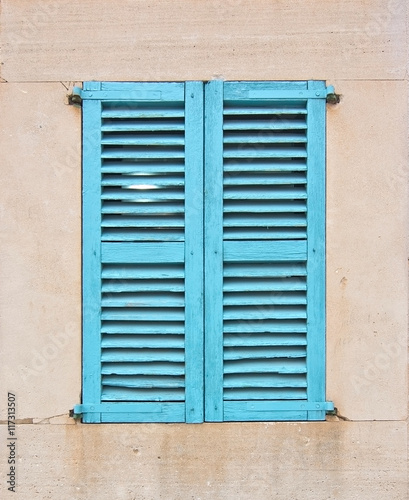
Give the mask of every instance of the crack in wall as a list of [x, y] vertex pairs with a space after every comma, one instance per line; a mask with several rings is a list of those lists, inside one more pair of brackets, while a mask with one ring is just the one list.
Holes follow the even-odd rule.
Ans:
[[[39, 418], [38, 417], [17, 419], [13, 421], [16, 425], [23, 424], [35, 424], [33, 425], [41, 424], [45, 424], [52, 423], [52, 420], [57, 418], [64, 417], [69, 417], [69, 413], [67, 412], [68, 413], [64, 413], [47, 417]], [[8, 425], [8, 420], [0, 420], [0, 425]]]

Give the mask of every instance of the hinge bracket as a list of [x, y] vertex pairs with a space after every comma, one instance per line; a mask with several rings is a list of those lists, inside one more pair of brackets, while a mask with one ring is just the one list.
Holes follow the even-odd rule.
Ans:
[[73, 90], [72, 94], [68, 95], [68, 103], [71, 105], [81, 106], [82, 104], [82, 89], [78, 87], [74, 87]]
[[340, 95], [335, 93], [335, 90], [333, 86], [331, 85], [329, 86], [328, 86], [326, 90], [327, 92], [326, 98], [326, 102], [329, 104], [338, 104], [340, 101]]

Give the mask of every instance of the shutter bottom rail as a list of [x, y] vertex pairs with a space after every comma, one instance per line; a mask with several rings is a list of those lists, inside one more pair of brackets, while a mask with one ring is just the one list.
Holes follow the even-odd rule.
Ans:
[[223, 421], [286, 421], [320, 421], [325, 420], [326, 413], [334, 411], [334, 406], [332, 402], [311, 402], [305, 401], [224, 401]]
[[115, 422], [132, 423], [165, 422], [185, 422], [185, 415], [186, 411], [184, 402], [179, 403], [175, 402], [165, 403], [161, 402], [155, 403], [147, 402], [149, 403], [112, 403], [90, 404], [83, 404], [75, 405], [72, 416], [75, 418], [82, 418], [83, 423]]
[[[185, 422], [185, 403], [165, 403], [161, 402], [155, 403], [115, 403], [81, 404], [75, 405], [71, 415], [75, 418], [82, 418], [84, 423], [113, 422], [141, 423], [146, 422]], [[328, 401], [320, 402], [296, 401], [224, 401], [224, 421], [256, 421], [311, 420], [325, 420], [326, 413], [334, 411], [334, 404]]]

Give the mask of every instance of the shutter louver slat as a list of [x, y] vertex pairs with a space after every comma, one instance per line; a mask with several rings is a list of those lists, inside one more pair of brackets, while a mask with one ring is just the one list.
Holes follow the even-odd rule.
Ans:
[[[171, 412], [172, 418], [164, 415], [165, 420], [157, 419], [160, 421], [184, 421], [184, 411], [183, 406], [177, 414], [176, 411], [175, 403], [183, 404], [185, 398], [183, 389], [166, 389], [152, 387], [148, 389], [140, 389], [136, 387], [122, 387], [115, 383], [113, 387], [107, 385], [103, 391], [103, 400], [113, 402], [124, 402], [135, 401], [148, 403], [155, 402], [170, 402]], [[146, 409], [141, 411], [141, 415], [133, 414], [131, 421], [150, 421], [152, 417], [148, 415], [149, 405]], [[105, 417], [104, 421], [109, 421], [114, 417], [110, 414]], [[177, 417], [172, 417], [176, 412]]]
[[160, 334], [169, 333], [182, 335], [184, 332], [184, 326], [183, 322], [173, 322], [164, 320], [162, 321], [154, 321], [150, 322], [136, 321], [103, 321], [101, 325], [101, 332], [111, 334]]
[[[225, 361], [228, 362], [234, 360], [249, 360], [260, 359], [275, 360], [278, 358], [282, 358], [305, 357], [305, 347], [299, 346], [296, 347], [283, 349], [282, 347], [278, 348], [274, 346], [270, 347], [262, 346], [256, 346], [244, 347], [238, 346], [240, 347], [225, 347]], [[246, 370], [248, 373], [250, 370]], [[252, 367], [248, 366], [249, 369]], [[226, 363], [227, 367], [228, 363]]]
[[104, 386], [123, 387], [134, 388], [138, 390], [147, 389], [184, 389], [184, 377], [167, 376], [137, 376], [133, 374], [134, 371], [131, 365], [128, 371], [124, 368], [124, 364], [120, 364], [120, 369], [113, 370], [119, 375], [107, 375], [103, 377]]
[[183, 349], [184, 345], [184, 339], [183, 335], [173, 335], [169, 334], [165, 335], [147, 335], [142, 334], [138, 335], [106, 335], [102, 336], [102, 346], [104, 350], [102, 357], [103, 360], [117, 360], [119, 355], [122, 359], [127, 360], [129, 356], [133, 356], [133, 351], [121, 351], [122, 348], [139, 349], [143, 348], [148, 349], [154, 348], [165, 349], [169, 346], [172, 348], [179, 348]]
[[144, 175], [139, 173], [135, 174], [127, 175], [123, 173], [120, 175], [110, 174], [112, 175], [104, 175], [102, 182], [102, 186], [119, 186], [124, 189], [142, 189], [143, 185], [147, 191], [149, 185], [151, 189], [156, 189], [174, 187], [184, 187], [184, 180], [183, 175], [178, 176], [172, 175], [161, 176], [152, 174], [148, 172], [148, 173]]
[[260, 360], [256, 363], [251, 359], [226, 361], [224, 371], [225, 375], [232, 374], [255, 373], [306, 373], [305, 364], [302, 360], [300, 361], [295, 357], [291, 359], [291, 351], [281, 353], [285, 359], [285, 363], [281, 360], [274, 360], [270, 358], [266, 361]]
[[141, 119], [135, 120], [130, 120], [116, 121], [112, 120], [113, 122], [106, 121], [102, 126], [102, 132], [152, 132], [150, 131], [156, 132], [183, 131], [184, 129], [183, 118], [179, 120], [163, 120], [159, 123], [154, 120], [145, 120]]
[[[111, 362], [105, 362], [102, 369], [102, 374], [108, 374], [115, 373], [123, 375], [129, 374], [146, 376], [159, 375], [184, 376], [184, 365], [182, 361], [179, 365], [175, 362], [169, 363], [153, 361], [143, 363], [139, 361], [135, 367], [135, 360], [130, 358], [128, 364], [126, 360], [119, 359], [120, 363], [116, 363], [108, 359], [106, 360]], [[134, 359], [139, 359], [137, 355]]]
[[101, 169], [102, 173], [113, 174], [144, 175], [152, 175], [150, 174], [158, 175], [162, 173], [166, 174], [175, 172], [184, 174], [184, 164], [183, 160], [169, 160], [164, 163], [158, 160], [133, 162], [133, 161], [124, 159], [119, 161], [111, 160], [105, 160], [104, 164]]
[[224, 116], [234, 115], [243, 116], [247, 115], [251, 116], [260, 115], [270, 115], [274, 116], [285, 115], [295, 115], [306, 114], [306, 108], [294, 101], [292, 105], [290, 101], [287, 101], [287, 106], [283, 107], [284, 101], [280, 104], [274, 105], [268, 105], [260, 104], [257, 106], [247, 105], [249, 106], [242, 106], [238, 103], [234, 103], [234, 107], [227, 104], [224, 108]]
[[150, 103], [140, 101], [136, 107], [134, 102], [120, 103], [122, 102], [109, 102], [108, 100], [105, 104], [101, 114], [102, 118], [116, 118], [137, 119], [172, 118], [184, 118], [184, 110], [177, 104], [174, 105], [169, 102], [165, 104], [158, 103], [154, 106]]
[[183, 188], [182, 189], [162, 187], [154, 184], [152, 185], [135, 184], [129, 187], [125, 186], [124, 188], [119, 187], [105, 188], [102, 198], [104, 200], [109, 200], [128, 201], [136, 203], [146, 203], [150, 202], [152, 203], [164, 201], [169, 201], [178, 199], [182, 200], [184, 199]]
[[302, 333], [307, 331], [305, 322], [304, 320], [290, 319], [273, 320], [253, 321], [247, 319], [235, 323], [226, 321], [224, 325], [224, 333], [249, 333], [253, 332], [258, 333]]
[[242, 130], [252, 130], [250, 131], [259, 130], [263, 131], [266, 130], [299, 130], [306, 129], [306, 125], [305, 120], [301, 119], [288, 120], [282, 119], [281, 116], [275, 120], [265, 119], [240, 119], [242, 120], [231, 119], [223, 124], [223, 129], [226, 131], [235, 130], [233, 131]]
[[305, 174], [294, 172], [296, 173], [283, 173], [279, 174], [274, 172], [268, 172], [267, 167], [265, 172], [259, 173], [254, 173], [251, 175], [238, 173], [225, 176], [224, 183], [225, 186], [233, 185], [244, 185], [249, 186], [253, 185], [257, 186], [264, 185], [284, 185], [292, 185], [296, 184], [301, 185], [306, 185], [306, 178]]
[[[305, 354], [303, 349], [294, 350], [294, 346], [298, 347], [301, 346], [306, 345], [306, 338], [304, 334], [293, 334], [291, 335], [272, 333], [267, 334], [264, 332], [260, 334], [253, 332], [248, 334], [240, 333], [239, 335], [235, 333], [231, 334], [226, 333], [224, 336], [224, 346], [227, 347], [266, 347], [274, 347], [274, 350], [270, 351], [271, 355], [275, 353], [281, 357], [281, 352], [292, 353], [301, 352]], [[285, 347], [290, 346], [292, 347], [291, 351]], [[280, 348], [286, 348], [281, 350]]]
[[[177, 214], [184, 214], [184, 204], [183, 200], [173, 202], [171, 201], [159, 202], [155, 204], [141, 205], [138, 208], [140, 214], [151, 215], [161, 214], [166, 215], [170, 213]], [[132, 202], [128, 202], [105, 201], [103, 210], [102, 211], [103, 214], [133, 214], [135, 210], [135, 204]]]
[[272, 158], [267, 162], [259, 161], [252, 159], [251, 162], [242, 158], [238, 158], [233, 162], [225, 163], [224, 168], [224, 172], [235, 172], [238, 170], [241, 172], [289, 172], [306, 171], [306, 165], [305, 160], [300, 159], [288, 158], [280, 159]]
[[295, 199], [300, 200], [306, 199], [307, 194], [305, 189], [297, 187], [293, 189], [284, 187], [282, 188], [278, 187], [266, 188], [265, 187], [257, 189], [249, 187], [248, 188], [239, 186], [227, 186], [225, 189], [225, 202], [232, 200], [237, 201], [239, 200], [244, 205], [243, 200], [258, 201], [263, 201]]
[[225, 400], [224, 409], [225, 407], [225, 418], [227, 421], [232, 420], [297, 420], [302, 420], [306, 418], [304, 412], [297, 415], [284, 415], [280, 418], [278, 414], [272, 415], [272, 412], [267, 412], [263, 415], [258, 414], [253, 417], [248, 414], [248, 406], [247, 402], [252, 401], [267, 401], [271, 400], [275, 401], [304, 400], [306, 396], [306, 392], [304, 387], [293, 387], [290, 393], [287, 388], [277, 387], [261, 388], [257, 387], [245, 388], [238, 387], [233, 390], [225, 389], [225, 394], [229, 395]]

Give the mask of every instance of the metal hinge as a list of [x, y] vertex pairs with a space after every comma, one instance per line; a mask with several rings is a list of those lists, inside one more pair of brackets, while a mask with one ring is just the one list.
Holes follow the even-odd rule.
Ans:
[[78, 409], [79, 405], [75, 405], [74, 408], [69, 410], [69, 417], [76, 419], [80, 419], [82, 416], [82, 411]]
[[68, 103], [71, 105], [82, 106], [82, 89], [78, 87], [73, 87], [73, 91], [72, 94], [68, 95]]
[[326, 101], [329, 104], [338, 104], [340, 101], [340, 95], [335, 93], [335, 91], [334, 86], [330, 85], [331, 86], [328, 86], [326, 90], [327, 90]]

